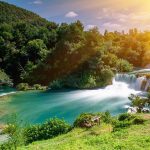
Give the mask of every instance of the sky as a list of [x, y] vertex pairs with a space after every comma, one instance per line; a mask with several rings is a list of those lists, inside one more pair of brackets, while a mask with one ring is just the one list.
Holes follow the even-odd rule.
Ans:
[[38, 14], [42, 17], [48, 19], [46, 20], [53, 21], [59, 23], [65, 22], [69, 23], [73, 22], [77, 20], [81, 20], [85, 27], [85, 29], [89, 29], [94, 27], [97, 26], [102, 33], [105, 29], [106, 29], [110, 31], [116, 31], [114, 30], [120, 31], [124, 30], [126, 31], [130, 28], [137, 28], [140, 30], [149, 30], [150, 28], [150, 0], [1, 0], [18, 6], [19, 6], [28, 10], [30, 10]]

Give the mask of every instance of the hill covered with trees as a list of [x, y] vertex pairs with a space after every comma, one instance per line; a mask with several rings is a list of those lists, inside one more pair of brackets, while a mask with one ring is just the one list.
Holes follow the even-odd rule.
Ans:
[[26, 82], [32, 85], [33, 84], [39, 83], [43, 85], [49, 85], [53, 88], [71, 87], [78, 88], [90, 88], [103, 86], [111, 84], [113, 75], [117, 72], [126, 72], [131, 71], [133, 67], [144, 67], [150, 62], [150, 32], [140, 32], [136, 29], [131, 29], [129, 33], [119, 32], [109, 32], [106, 30], [104, 34], [101, 34], [97, 28], [90, 29], [89, 31], [85, 31], [83, 24], [79, 21], [70, 24], [64, 23], [59, 25], [53, 22], [50, 22], [31, 12], [3, 2], [0, 2], [0, 22], [1, 20], [0, 29], [0, 68], [4, 70], [16, 84], [22, 82]]

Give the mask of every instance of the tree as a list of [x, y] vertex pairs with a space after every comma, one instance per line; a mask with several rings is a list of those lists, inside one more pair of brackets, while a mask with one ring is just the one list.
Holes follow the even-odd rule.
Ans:
[[38, 61], [38, 60], [43, 59], [46, 57], [49, 51], [48, 51], [46, 46], [43, 41], [44, 40], [38, 39], [34, 39], [36, 40], [29, 41], [27, 44], [26, 48], [28, 55], [29, 60], [35, 63], [39, 62]]

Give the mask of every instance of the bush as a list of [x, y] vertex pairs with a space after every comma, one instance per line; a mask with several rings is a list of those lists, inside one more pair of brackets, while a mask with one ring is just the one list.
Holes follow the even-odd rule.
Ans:
[[5, 128], [4, 126], [3, 133], [3, 134], [7, 134], [12, 135], [15, 133], [17, 127], [15, 126], [17, 125], [12, 124], [8, 124]]
[[0, 69], [0, 83], [8, 85], [12, 85], [12, 82], [9, 77], [4, 71]]
[[18, 89], [16, 90], [25, 91], [30, 89], [28, 83], [19, 83], [16, 88]]
[[89, 128], [90, 128], [96, 125], [99, 125], [101, 121], [100, 114], [86, 113], [82, 113], [84, 114], [80, 114], [74, 122], [74, 127]]
[[107, 111], [104, 113], [102, 113], [101, 118], [103, 121], [103, 122], [107, 123], [111, 123], [113, 118], [112, 118], [110, 113]]
[[34, 125], [27, 128], [25, 130], [24, 134], [26, 138], [26, 143], [30, 143], [34, 141], [40, 140], [44, 140], [55, 137], [55, 136], [66, 133], [69, 131], [70, 131], [71, 128], [72, 127], [63, 120], [59, 120], [61, 119], [53, 118], [55, 119], [51, 119], [45, 123], [40, 125]]
[[135, 115], [128, 114], [126, 113], [122, 113], [124, 114], [120, 114], [117, 121], [113, 122], [114, 130], [115, 131], [119, 129], [129, 127], [131, 125], [133, 125], [138, 124], [136, 125], [141, 124], [143, 124], [145, 120]]
[[59, 80], [55, 80], [50, 83], [49, 88], [54, 89], [54, 90], [57, 89], [62, 89], [64, 85], [63, 85], [62, 81], [58, 79]]
[[33, 89], [38, 90], [46, 90], [46, 87], [44, 86], [39, 85], [41, 84], [34, 84], [33, 87]]
[[134, 118], [132, 122], [134, 124], [138, 124], [136, 125], [140, 124], [144, 124], [145, 120], [139, 117], [135, 117], [137, 118]]
[[82, 113], [84, 114], [80, 114], [74, 122], [73, 126], [74, 124], [74, 127], [85, 127], [84, 124], [86, 123], [91, 124], [91, 120], [94, 115], [90, 113]]
[[117, 61], [117, 65], [116, 66], [118, 71], [121, 72], [129, 72], [133, 70], [133, 65], [128, 62], [127, 60], [120, 59]]
[[4, 128], [3, 133], [4, 134], [8, 134], [9, 136], [9, 140], [4, 143], [1, 145], [0, 146], [0, 150], [2, 149], [3, 150], [16, 150], [18, 146], [20, 146], [24, 145], [25, 140], [24, 138], [23, 129], [21, 125], [22, 123], [22, 121], [18, 119], [17, 115], [16, 114], [12, 114], [14, 115], [11, 115], [10, 120], [8, 120], [8, 125]]
[[116, 121], [113, 125], [113, 131], [115, 131], [119, 130], [123, 128], [130, 127], [128, 126], [132, 125], [132, 122], [130, 121]]
[[114, 76], [114, 74], [112, 70], [110, 69], [112, 68], [106, 67], [102, 69], [100, 74], [97, 79], [99, 81], [98, 85], [99, 83], [99, 86], [106, 86], [112, 84], [112, 80]]
[[127, 113], [122, 113], [124, 114], [120, 114], [118, 118], [119, 121], [123, 121], [128, 120], [129, 121], [135, 118], [135, 116]]

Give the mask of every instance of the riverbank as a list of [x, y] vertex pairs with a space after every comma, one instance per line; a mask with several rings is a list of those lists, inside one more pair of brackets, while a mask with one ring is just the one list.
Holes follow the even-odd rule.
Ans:
[[35, 142], [27, 146], [18, 148], [18, 150], [27, 150], [25, 149], [32, 150], [34, 149], [39, 150], [43, 149], [46, 150], [64, 150], [68, 149], [73, 150], [82, 150], [80, 149], [87, 150], [100, 150], [98, 149], [104, 150], [108, 149], [109, 150], [119, 149], [124, 150], [149, 150], [150, 148], [150, 114], [139, 114], [139, 116], [140, 116], [147, 120], [145, 124], [139, 125], [135, 125], [128, 127], [130, 128], [126, 128], [116, 131], [118, 132], [112, 132], [112, 127], [109, 125], [104, 124], [100, 126], [96, 126], [90, 129], [86, 129], [76, 128], [67, 134], [61, 135], [55, 138], [47, 140]]

